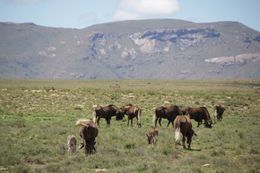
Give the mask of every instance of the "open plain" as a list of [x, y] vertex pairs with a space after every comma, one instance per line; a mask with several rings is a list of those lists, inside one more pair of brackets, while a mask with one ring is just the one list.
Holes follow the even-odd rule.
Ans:
[[[260, 166], [260, 90], [260, 81], [186, 81], [178, 80], [174, 81], [168, 80], [118, 80], [106, 81], [102, 80], [74, 81], [10, 80], [0, 79], [0, 172], [44, 172], [75, 172], [80, 173], [101, 171], [106, 172], [145, 172], [149, 173], [178, 172], [210, 172], [260, 172]], [[222, 121], [217, 121], [211, 130], [203, 126], [198, 127], [196, 122], [192, 119], [193, 129], [199, 135], [194, 137], [191, 146], [191, 150], [185, 150], [180, 146], [175, 147], [173, 127], [166, 127], [167, 121], [162, 119], [162, 126], [158, 126], [159, 134], [156, 146], [148, 145], [145, 134], [152, 124], [152, 117], [154, 113], [154, 108], [168, 102], [184, 108], [188, 106], [196, 107], [207, 106], [212, 119], [214, 114], [213, 107], [215, 103], [220, 103], [226, 107]], [[126, 116], [123, 121], [116, 121], [114, 116], [111, 122], [111, 126], [107, 127], [104, 119], [100, 120], [99, 134], [96, 140], [96, 153], [85, 157], [84, 150], [79, 150], [69, 159], [67, 155], [67, 135], [75, 134], [79, 146], [82, 140], [79, 135], [79, 128], [75, 124], [78, 118], [92, 118], [93, 104], [114, 104], [119, 107], [129, 103], [141, 106], [142, 112], [141, 122], [143, 127], [138, 128], [135, 120], [133, 127], [127, 125]]]

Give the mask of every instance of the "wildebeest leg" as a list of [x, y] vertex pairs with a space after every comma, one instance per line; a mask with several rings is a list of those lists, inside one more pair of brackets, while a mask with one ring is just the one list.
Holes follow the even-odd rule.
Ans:
[[[162, 118], [160, 116], [159, 120], [159, 124], [161, 127], [161, 122]], [[157, 123], [158, 118], [156, 121]]]
[[202, 123], [202, 121], [198, 121], [198, 123], [197, 127], [199, 127]]
[[157, 123], [158, 119], [156, 116], [154, 123], [154, 127], [157, 127]]
[[182, 141], [184, 150], [186, 148], [185, 143], [185, 136], [183, 134]]
[[188, 137], [187, 139], [188, 149], [191, 149], [191, 137]]
[[157, 136], [154, 136], [153, 139], [153, 145], [156, 145], [157, 140]]
[[110, 125], [111, 118], [106, 118], [108, 128]]
[[128, 116], [128, 121], [127, 125], [129, 126], [129, 124], [130, 118]]
[[97, 124], [99, 127], [100, 116], [98, 116], [97, 120]]
[[85, 154], [88, 155], [89, 153], [89, 145], [88, 141], [84, 141], [84, 146]]
[[172, 126], [174, 129], [174, 119], [172, 122]]
[[133, 117], [131, 120], [131, 127], [133, 127]]
[[90, 140], [86, 141], [86, 152], [87, 156], [88, 154], [92, 154], [93, 153], [95, 141], [92, 139], [88, 139]]
[[169, 119], [168, 122], [167, 127], [169, 127], [169, 125], [171, 122]]
[[171, 122], [174, 127], [173, 123], [173, 120], [169, 120], [168, 118], [168, 122], [167, 126], [168, 128]]
[[96, 150], [94, 146], [96, 144], [95, 139], [91, 139], [91, 143], [90, 141], [91, 144], [90, 153], [92, 153], [96, 152]]
[[92, 147], [94, 148], [92, 148], [95, 153], [96, 151], [95, 146], [96, 142], [94, 140], [93, 142], [93, 146]]
[[139, 121], [137, 116], [136, 115], [137, 126], [139, 126]]

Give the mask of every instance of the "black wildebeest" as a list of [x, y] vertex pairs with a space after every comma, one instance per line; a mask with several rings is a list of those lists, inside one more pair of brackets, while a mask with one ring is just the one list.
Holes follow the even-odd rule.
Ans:
[[151, 127], [146, 134], [148, 142], [148, 144], [151, 144], [156, 145], [157, 140], [159, 135], [159, 131], [154, 127]]
[[192, 126], [192, 124], [189, 115], [179, 115], [177, 116], [176, 117], [174, 123], [175, 136], [175, 140], [176, 144], [177, 144], [181, 137], [182, 135], [182, 140], [183, 148], [186, 148], [185, 143], [185, 137], [187, 138], [187, 142], [189, 150], [191, 147], [192, 137], [193, 135], [197, 136], [197, 134], [193, 131]]
[[153, 116], [153, 126], [155, 127], [157, 126], [157, 122], [159, 118], [159, 123], [161, 127], [161, 122], [162, 118], [167, 119], [168, 119], [168, 121], [167, 128], [171, 122], [173, 126], [173, 124], [174, 120], [177, 115], [181, 115], [182, 113], [179, 107], [175, 105], [166, 105], [164, 106], [160, 106], [155, 109], [155, 114]]
[[120, 112], [121, 116], [120, 118], [123, 118], [125, 114], [126, 115], [128, 116], [128, 124], [129, 126], [129, 121], [131, 121], [131, 126], [133, 126], [133, 119], [136, 118], [137, 120], [137, 126], [140, 127], [141, 127], [141, 108], [137, 106], [135, 106], [131, 104], [128, 104], [120, 108]]
[[83, 140], [82, 146], [79, 148], [83, 148], [84, 146], [85, 153], [86, 155], [91, 154], [96, 151], [95, 147], [94, 147], [96, 143], [95, 140], [95, 139], [98, 135], [98, 129], [95, 122], [91, 120], [85, 119], [79, 119], [76, 123], [76, 125], [80, 126], [80, 136]]
[[217, 116], [217, 120], [222, 120], [223, 118], [223, 114], [225, 110], [225, 108], [220, 104], [216, 104], [214, 107], [215, 112], [214, 119], [216, 123], [215, 117], [216, 118]]
[[118, 116], [120, 115], [119, 112], [119, 108], [112, 104], [111, 104], [107, 106], [95, 105], [93, 106], [95, 109], [93, 113], [93, 119], [96, 119], [98, 127], [99, 125], [100, 118], [105, 118], [108, 126], [110, 126], [110, 122], [112, 117], [115, 116], [116, 116], [117, 121], [119, 119]]
[[188, 107], [181, 112], [184, 112], [182, 113], [187, 115], [188, 114], [190, 115], [190, 119], [193, 119], [198, 122], [197, 128], [198, 127], [202, 124], [203, 119], [204, 121], [205, 127], [212, 128], [212, 121], [209, 113], [206, 107], [202, 107], [194, 108]]

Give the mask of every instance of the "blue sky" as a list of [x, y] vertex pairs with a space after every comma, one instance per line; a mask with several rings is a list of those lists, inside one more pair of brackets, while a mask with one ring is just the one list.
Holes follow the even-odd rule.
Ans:
[[260, 31], [260, 0], [0, 0], [0, 22], [17, 22], [15, 23], [32, 22], [41, 25], [54, 27], [83, 28], [94, 24], [121, 20], [136, 19], [163, 18], [171, 18], [187, 20], [195, 22], [233, 21], [238, 21], [256, 30]]

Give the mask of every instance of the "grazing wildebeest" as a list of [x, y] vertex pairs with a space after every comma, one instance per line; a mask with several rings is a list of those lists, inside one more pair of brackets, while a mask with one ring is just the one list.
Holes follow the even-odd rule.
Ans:
[[93, 107], [95, 108], [95, 109], [93, 113], [93, 119], [96, 119], [97, 121], [97, 125], [99, 126], [100, 117], [101, 118], [105, 118], [107, 123], [107, 126], [110, 126], [110, 122], [112, 117], [115, 116], [116, 116], [117, 121], [119, 119], [118, 116], [120, 115], [119, 112], [119, 108], [112, 104], [111, 104], [107, 106], [94, 105]]
[[209, 113], [206, 107], [203, 107], [195, 108], [188, 107], [181, 112], [184, 112], [182, 113], [187, 115], [188, 114], [190, 115], [190, 119], [193, 119], [198, 122], [197, 128], [198, 127], [202, 124], [202, 120], [204, 120], [205, 127], [212, 128], [212, 121]]
[[141, 108], [140, 108], [137, 106], [135, 106], [131, 104], [127, 104], [127, 105], [120, 108], [120, 112], [121, 116], [122, 119], [124, 115], [127, 115], [128, 117], [128, 124], [129, 126], [129, 121], [131, 121], [131, 125], [133, 128], [133, 118], [136, 118], [137, 120], [137, 126], [140, 127], [141, 127]]
[[157, 126], [157, 122], [159, 118], [159, 123], [161, 127], [161, 122], [162, 118], [167, 119], [168, 119], [168, 121], [167, 128], [171, 122], [173, 126], [173, 124], [174, 120], [177, 115], [181, 115], [182, 113], [179, 107], [175, 105], [168, 105], [164, 106], [160, 106], [155, 109], [155, 114], [153, 116], [153, 124], [155, 128]]
[[187, 142], [189, 150], [191, 147], [192, 137], [193, 135], [197, 136], [197, 134], [193, 131], [192, 126], [192, 124], [189, 115], [180, 115], [176, 116], [174, 123], [175, 136], [175, 140], [176, 144], [178, 143], [182, 135], [182, 142], [184, 150], [186, 148], [185, 143], [185, 137], [187, 137]]
[[76, 123], [76, 125], [80, 126], [80, 136], [83, 140], [82, 146], [79, 148], [83, 148], [84, 146], [85, 153], [86, 155], [91, 154], [94, 152], [96, 152], [96, 150], [94, 146], [96, 144], [95, 139], [98, 135], [98, 129], [95, 122], [91, 120], [85, 119], [79, 119]]
[[216, 122], [215, 118], [217, 117], [217, 120], [222, 120], [223, 118], [223, 114], [225, 110], [225, 108], [220, 104], [216, 104], [214, 107], [215, 113], [214, 117], [214, 121]]
[[146, 134], [148, 142], [148, 144], [151, 144], [156, 145], [157, 140], [159, 133], [159, 132], [155, 127], [151, 127], [147, 133]]
[[76, 137], [74, 135], [70, 135], [67, 137], [67, 141], [68, 153], [68, 158], [72, 158], [70, 157], [76, 152], [76, 148], [77, 142]]

